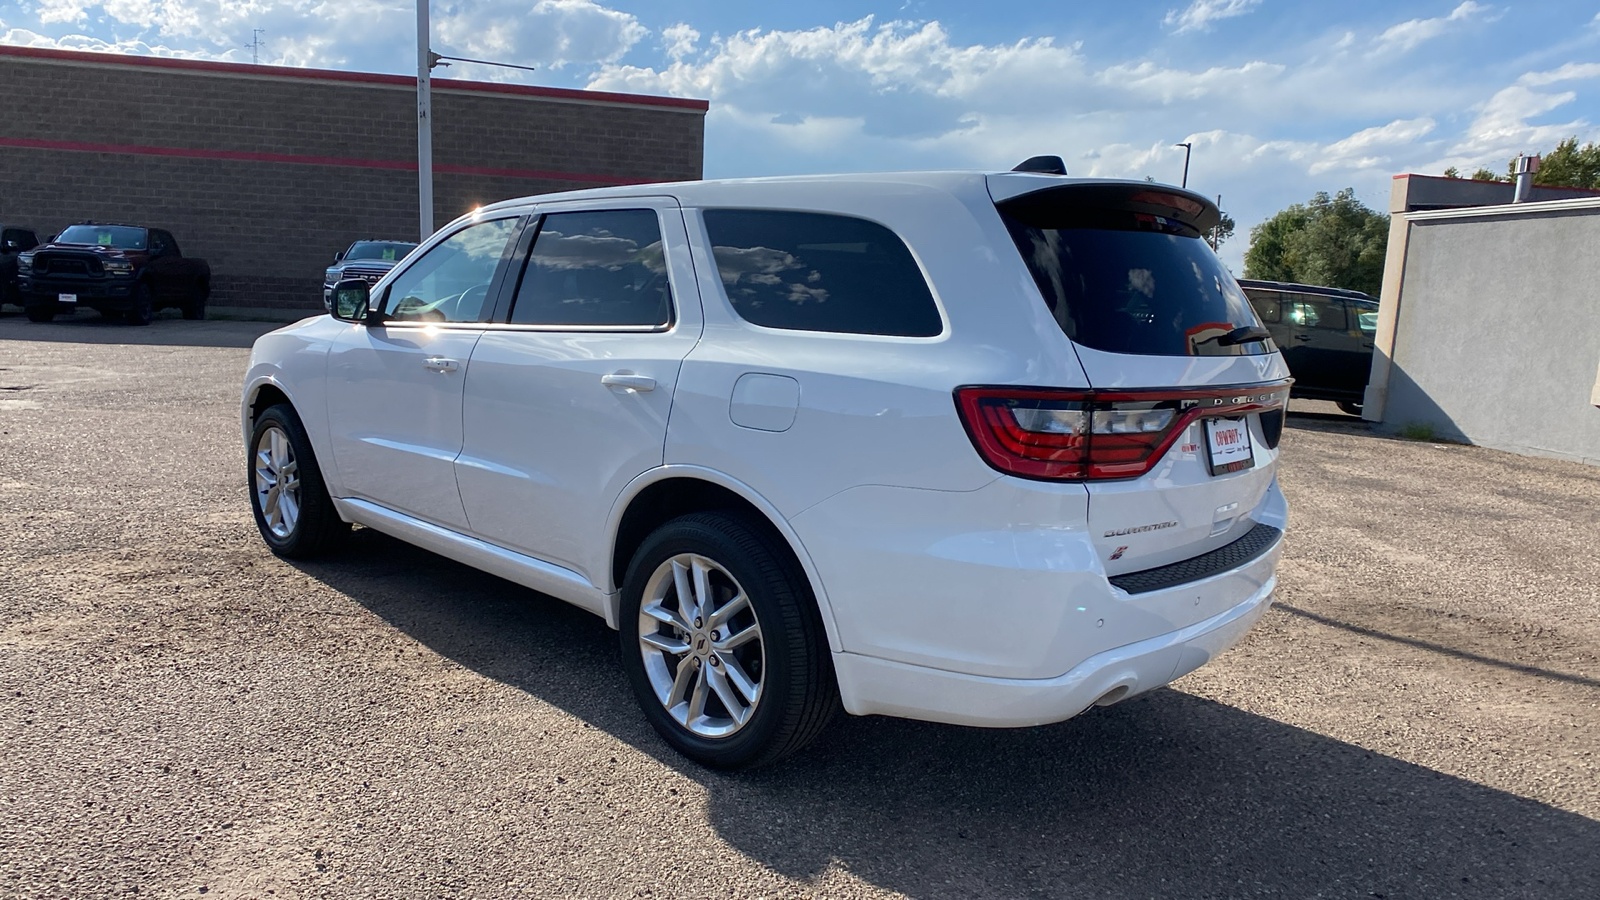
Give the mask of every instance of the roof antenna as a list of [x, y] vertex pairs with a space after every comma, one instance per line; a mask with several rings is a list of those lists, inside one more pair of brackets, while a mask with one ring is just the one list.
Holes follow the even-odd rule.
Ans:
[[1067, 173], [1063, 160], [1059, 156], [1047, 155], [1033, 156], [1017, 165], [1012, 171], [1059, 175], [1066, 175]]
[[258, 28], [252, 28], [253, 41], [243, 46], [252, 48], [252, 62], [259, 65], [259, 52], [262, 46], [260, 35], [266, 30]]

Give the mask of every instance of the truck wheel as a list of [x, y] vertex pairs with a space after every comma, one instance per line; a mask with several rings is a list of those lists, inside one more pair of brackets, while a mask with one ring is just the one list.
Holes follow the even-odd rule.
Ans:
[[205, 320], [206, 307], [209, 291], [209, 286], [202, 282], [193, 290], [189, 302], [181, 309], [184, 320]]
[[30, 321], [38, 323], [46, 323], [51, 322], [54, 318], [56, 313], [53, 305], [48, 303], [35, 305], [25, 306], [25, 312], [27, 317]]
[[1337, 405], [1340, 410], [1350, 415], [1360, 417], [1362, 414], [1363, 404], [1350, 401], [1338, 401]]
[[769, 764], [800, 749], [820, 734], [839, 707], [839, 695], [821, 620], [805, 576], [768, 532], [735, 515], [697, 512], [665, 523], [647, 538], [632, 559], [623, 585], [620, 630], [624, 669], [648, 721], [668, 744], [690, 759], [716, 769], [738, 769]]
[[124, 317], [127, 324], [137, 326], [149, 326], [154, 318], [154, 308], [152, 295], [149, 285], [141, 282], [135, 286], [131, 297], [132, 305], [126, 312]]

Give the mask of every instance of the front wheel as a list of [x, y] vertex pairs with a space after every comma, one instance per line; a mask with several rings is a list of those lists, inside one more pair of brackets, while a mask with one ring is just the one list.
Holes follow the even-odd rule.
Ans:
[[1362, 416], [1363, 404], [1351, 401], [1340, 401], [1336, 403], [1340, 410], [1350, 415], [1359, 417]]
[[124, 313], [124, 320], [127, 324], [135, 326], [149, 326], [154, 319], [154, 305], [152, 293], [148, 284], [141, 282], [134, 287], [131, 297], [131, 305]]
[[27, 317], [31, 322], [40, 323], [48, 323], [52, 321], [56, 314], [54, 307], [50, 304], [39, 304], [25, 307], [25, 313]]
[[839, 694], [820, 617], [807, 579], [776, 537], [741, 517], [722, 513], [695, 513], [667, 522], [650, 535], [635, 554], [623, 584], [620, 635], [625, 671], [651, 726], [677, 751], [705, 766], [738, 770], [772, 763], [801, 749], [823, 731], [839, 707]]
[[247, 475], [254, 518], [263, 539], [275, 554], [288, 558], [306, 558], [320, 555], [336, 547], [349, 531], [349, 525], [340, 519], [322, 479], [309, 439], [293, 408], [279, 403], [259, 415], [252, 433]]

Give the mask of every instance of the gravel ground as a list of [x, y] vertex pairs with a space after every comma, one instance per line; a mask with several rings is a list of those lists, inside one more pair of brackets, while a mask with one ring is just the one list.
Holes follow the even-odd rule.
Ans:
[[35, 326], [13, 313], [0, 316], [0, 897], [1051, 897], [1600, 897], [1600, 469], [1470, 448], [1386, 439], [1324, 404], [1297, 404], [1285, 437], [1282, 477], [1294, 514], [1277, 606], [1238, 649], [1169, 688], [1048, 728], [990, 732], [878, 718], [840, 720], [813, 750], [773, 770], [729, 777], [681, 761], [645, 725], [619, 671], [615, 638], [597, 618], [365, 530], [338, 561], [289, 565], [266, 552], [250, 520], [235, 405], [250, 339], [271, 325], [162, 319], [146, 330], [81, 319]]

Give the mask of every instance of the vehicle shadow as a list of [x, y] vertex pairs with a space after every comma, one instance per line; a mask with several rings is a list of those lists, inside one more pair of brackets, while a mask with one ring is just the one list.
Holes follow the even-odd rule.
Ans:
[[187, 346], [233, 348], [250, 348], [258, 336], [284, 326], [283, 322], [267, 322], [224, 320], [186, 321], [172, 312], [163, 312], [148, 326], [132, 327], [117, 319], [108, 319], [92, 311], [80, 311], [71, 317], [61, 317], [50, 323], [35, 323], [28, 321], [23, 313], [7, 310], [0, 313], [0, 340], [67, 343]]
[[1599, 822], [1176, 690], [1161, 690], [1053, 727], [988, 731], [881, 718], [841, 718], [812, 749], [772, 769], [734, 775], [705, 770], [677, 756], [659, 740], [639, 714], [619, 668], [616, 637], [600, 620], [562, 603], [362, 529], [351, 552], [332, 562], [296, 565], [446, 658], [567, 711], [705, 785], [709, 822], [729, 845], [775, 871], [804, 880], [838, 866], [873, 884], [915, 897], [1237, 897], [1259, 894], [1293, 897], [1600, 897]]

